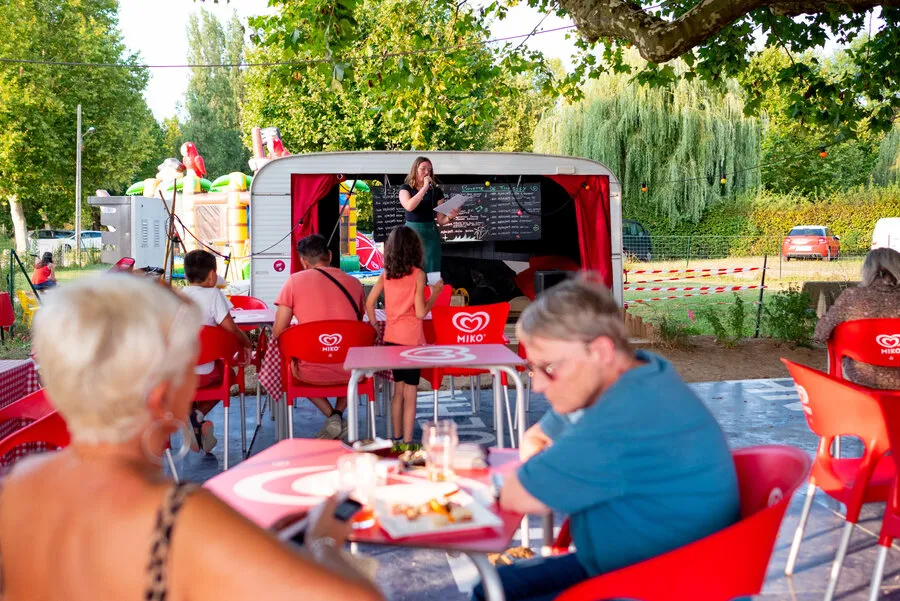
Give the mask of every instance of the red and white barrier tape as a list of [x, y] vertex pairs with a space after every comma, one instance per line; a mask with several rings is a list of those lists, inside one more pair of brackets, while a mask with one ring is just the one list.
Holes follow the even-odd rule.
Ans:
[[629, 274], [663, 274], [686, 273], [704, 273], [711, 272], [718, 273], [722, 272], [729, 273], [736, 273], [750, 271], [760, 270], [760, 267], [740, 267], [738, 268], [717, 268], [673, 270], [624, 270], [624, 273]]
[[[676, 299], [686, 298], [714, 294], [731, 291], [732, 290], [726, 289], [724, 290], [716, 290], [693, 293], [686, 294], [642, 299], [628, 299], [625, 304], [633, 304], [631, 303], [640, 304], [647, 303], [656, 301]], [[752, 289], [769, 288], [766, 286], [748, 286], [744, 287], [736, 287], [739, 289]]]
[[682, 287], [646, 287], [624, 286], [623, 291], [652, 291], [656, 292], [661, 291], [707, 291], [722, 292], [743, 290], [752, 289], [759, 289], [758, 285], [750, 286], [704, 286]]

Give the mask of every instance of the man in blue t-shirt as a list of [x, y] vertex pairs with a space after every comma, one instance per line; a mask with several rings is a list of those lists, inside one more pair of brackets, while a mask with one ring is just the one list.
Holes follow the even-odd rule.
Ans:
[[[723, 434], [714, 418], [668, 362], [652, 353], [630, 349], [619, 309], [605, 288], [583, 281], [569, 281], [551, 289], [525, 310], [517, 325], [517, 334], [528, 350], [534, 391], [545, 395], [553, 409], [527, 431], [519, 450], [525, 462], [517, 473], [507, 478], [500, 492], [500, 504], [505, 510], [540, 515], [553, 511], [568, 514], [576, 552], [570, 555], [533, 559], [499, 569], [507, 601], [548, 601], [580, 581], [656, 556], [728, 527], [739, 519], [739, 494], [733, 462]], [[479, 584], [473, 595], [482, 600], [485, 594]]]

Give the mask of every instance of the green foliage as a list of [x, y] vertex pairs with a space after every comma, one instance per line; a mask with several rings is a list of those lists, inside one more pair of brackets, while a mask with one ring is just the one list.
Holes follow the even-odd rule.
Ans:
[[[531, 77], [521, 75], [517, 77], [507, 77], [511, 93], [501, 96], [498, 100], [497, 114], [488, 141], [488, 149], [501, 152], [531, 152], [533, 148], [535, 129], [546, 112], [553, 107], [555, 99], [553, 95], [546, 92], [540, 77]], [[553, 67], [559, 77], [565, 73], [560, 61], [556, 58]]]
[[[826, 76], [840, 70], [847, 53], [839, 53], [827, 60], [821, 60], [810, 53], [792, 59], [782, 48], [771, 47], [766, 49], [752, 60], [740, 77], [743, 86], [754, 91], [756, 105], [764, 117], [764, 133], [762, 141], [762, 182], [768, 190], [781, 193], [797, 192], [807, 194], [850, 188], [867, 183], [876, 159], [879, 136], [870, 132], [867, 123], [852, 124], [852, 138], [832, 123], [823, 124], [789, 115], [787, 109], [792, 97], [801, 93], [805, 84], [802, 80], [781, 81], [783, 71], [791, 66], [793, 60], [801, 61], [813, 71]], [[828, 153], [825, 157], [819, 155], [823, 149]]]
[[[450, 0], [438, 0], [422, 12], [422, 5], [411, 0], [318, 0], [303, 2], [272, 1], [278, 12], [274, 15], [251, 19], [254, 46], [247, 55], [251, 61], [297, 61], [272, 69], [252, 69], [247, 72], [244, 120], [248, 125], [279, 126], [286, 146], [291, 152], [363, 149], [484, 149], [489, 143], [520, 144], [521, 136], [489, 141], [495, 119], [503, 113], [501, 98], [517, 98], [516, 75], [531, 73], [540, 62], [518, 52], [508, 56], [483, 43], [490, 37], [487, 19], [468, 5]], [[447, 52], [426, 52], [433, 47], [451, 45], [457, 49]], [[535, 80], [549, 81], [546, 73]]]
[[[730, 82], [725, 90], [715, 89], [698, 81], [682, 81], [667, 90], [636, 84], [627, 75], [606, 73], [586, 86], [584, 101], [552, 110], [539, 124], [535, 134], [535, 152], [580, 156], [599, 161], [610, 167], [622, 185], [623, 202], [627, 215], [639, 214], [652, 221], [665, 222], [674, 227], [684, 222], [698, 222], [707, 209], [740, 192], [759, 186], [759, 129], [758, 120], [744, 117], [742, 94], [735, 82]], [[634, 52], [626, 54], [635, 65], [643, 65]], [[721, 174], [731, 174], [724, 185], [720, 184]], [[648, 192], [642, 192], [643, 183], [648, 184]]]
[[716, 305], [710, 305], [699, 310], [698, 316], [709, 324], [713, 331], [717, 342], [727, 348], [735, 347], [745, 335], [746, 304], [739, 295], [734, 294], [734, 301], [728, 308], [724, 322]]
[[810, 306], [811, 302], [808, 294], [800, 292], [797, 288], [791, 288], [770, 296], [764, 304], [765, 324], [767, 332], [771, 337], [801, 346], [810, 347], [817, 319], [816, 315]]
[[876, 183], [883, 185], [896, 184], [900, 184], [900, 125], [895, 125], [893, 129], [886, 135], [881, 144], [876, 165], [873, 174], [873, 178]]
[[[236, 66], [216, 68], [192, 68], [185, 100], [185, 108], [188, 118], [181, 128], [181, 140], [194, 142], [204, 159], [208, 173], [214, 177], [236, 171], [246, 171], [248, 167], [249, 152], [242, 142], [240, 112], [244, 92], [242, 75]], [[199, 64], [237, 64], [243, 60], [243, 28], [235, 13], [225, 29], [213, 13], [201, 9], [200, 14], [190, 14], [185, 34], [190, 41], [188, 62]], [[180, 148], [174, 156], [180, 157]]]
[[357, 215], [357, 230], [365, 232], [374, 232], [374, 227], [372, 201], [372, 196], [371, 192], [357, 192], [355, 195], [356, 199]]
[[[45, 221], [57, 226], [74, 222], [76, 106], [82, 104], [83, 129], [95, 127], [97, 133], [84, 139], [82, 189], [85, 196], [100, 188], [121, 193], [133, 180], [141, 163], [157, 152], [154, 128], [156, 124], [142, 95], [150, 75], [143, 69], [99, 69], [76, 66], [0, 64], [0, 197], [5, 205], [11, 197], [21, 201], [28, 224], [35, 228]], [[128, 54], [118, 29], [118, 3], [114, 0], [83, 0], [75, 3], [62, 0], [11, 0], [0, 3], [0, 21], [4, 28], [0, 40], [0, 55], [6, 58], [134, 64], [139, 57]], [[85, 214], [91, 214], [85, 200]], [[1, 219], [8, 225], [9, 214]]]
[[658, 344], [665, 348], [681, 348], [687, 346], [691, 335], [697, 335], [697, 330], [693, 327], [672, 319], [664, 314], [656, 324], [658, 336]]

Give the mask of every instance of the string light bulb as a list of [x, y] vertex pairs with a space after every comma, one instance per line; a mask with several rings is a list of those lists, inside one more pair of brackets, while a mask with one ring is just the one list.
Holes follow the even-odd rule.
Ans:
[[646, 193], [648, 191], [648, 187], [647, 183], [642, 183], [641, 186], [641, 191], [642, 193]]
[[822, 147], [819, 153], [820, 158], [826, 158], [828, 155], [828, 153], [824, 146]]
[[722, 174], [720, 179], [720, 183], [721, 185], [725, 185], [727, 183], [727, 179], [725, 175], [726, 174]]
[[490, 187], [491, 184], [490, 181], [485, 181], [484, 183], [485, 187]]

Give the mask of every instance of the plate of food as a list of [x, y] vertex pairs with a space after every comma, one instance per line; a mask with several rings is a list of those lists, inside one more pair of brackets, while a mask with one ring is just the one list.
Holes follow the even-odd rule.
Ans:
[[415, 484], [403, 484], [379, 487], [376, 493], [375, 513], [382, 527], [393, 538], [403, 538], [441, 533], [500, 527], [504, 524], [502, 519], [487, 507], [479, 503], [470, 495], [455, 484], [450, 482], [440, 483], [423, 481]]

